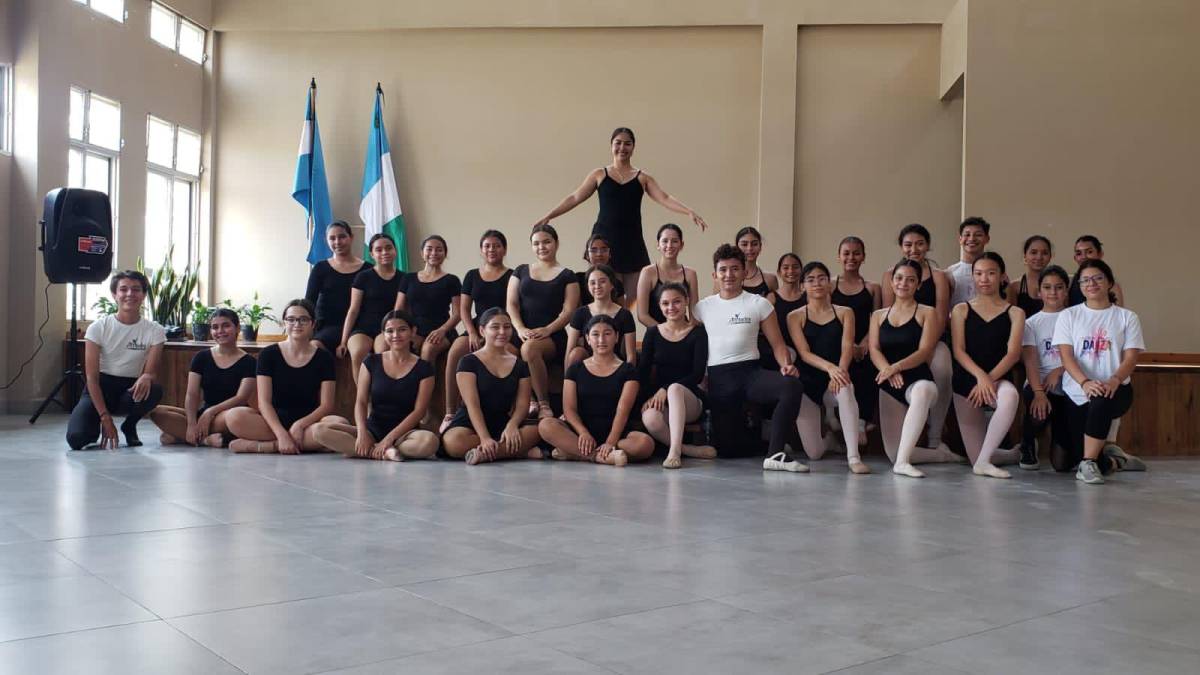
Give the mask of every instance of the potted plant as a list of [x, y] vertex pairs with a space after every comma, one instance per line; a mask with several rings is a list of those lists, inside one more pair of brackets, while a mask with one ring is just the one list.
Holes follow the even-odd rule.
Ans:
[[118, 312], [118, 308], [116, 304], [111, 298], [102, 296], [91, 306], [98, 316], [105, 316], [114, 315]]
[[136, 263], [136, 269], [146, 275], [149, 280], [149, 289], [147, 293], [147, 303], [152, 319], [163, 327], [169, 340], [180, 340], [186, 337], [185, 328], [192, 305], [193, 297], [198, 281], [198, 273], [188, 263], [182, 272], [176, 272], [171, 262], [173, 250], [173, 246], [168, 248], [163, 263], [158, 269], [147, 270], [139, 256]]
[[197, 300], [193, 304], [191, 312], [191, 324], [193, 339], [199, 341], [208, 341], [210, 338], [210, 327], [209, 323], [212, 317], [214, 308], [207, 306]]
[[238, 310], [242, 324], [241, 328], [244, 340], [251, 342], [256, 341], [261, 323], [265, 320], [276, 322], [278, 321], [270, 312], [273, 308], [268, 304], [261, 304], [256, 291], [251, 303], [242, 305]]

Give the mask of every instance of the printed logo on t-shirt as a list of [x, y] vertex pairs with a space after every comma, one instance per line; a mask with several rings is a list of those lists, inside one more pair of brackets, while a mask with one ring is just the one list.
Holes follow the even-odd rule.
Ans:
[[1081, 348], [1081, 356], [1086, 357], [1090, 357], [1094, 360], [1099, 360], [1106, 353], [1112, 349], [1112, 341], [1107, 336], [1107, 332], [1102, 328], [1098, 328], [1094, 334], [1083, 338]]
[[1059, 351], [1053, 344], [1052, 338], [1047, 338], [1042, 341], [1043, 348], [1041, 356], [1042, 360], [1055, 358], [1059, 356]]
[[734, 313], [730, 318], [727, 325], [739, 325], [750, 324], [752, 323], [752, 319], [748, 317], [744, 317], [739, 313]]
[[139, 342], [136, 338], [132, 338], [126, 344], [124, 348], [128, 350], [139, 351], [144, 351], [148, 349], [148, 342]]

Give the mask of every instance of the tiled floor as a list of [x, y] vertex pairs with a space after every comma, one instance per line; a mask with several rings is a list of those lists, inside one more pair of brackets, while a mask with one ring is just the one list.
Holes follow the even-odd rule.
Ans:
[[19, 417], [0, 417], [0, 672], [7, 673], [715, 673], [1139, 673], [1197, 673], [1200, 665], [1200, 462], [1154, 461], [1148, 474], [1121, 474], [1104, 487], [1083, 486], [1064, 474], [1017, 472], [1011, 482], [974, 478], [963, 466], [933, 467], [924, 481], [894, 477], [876, 460], [874, 476], [852, 477], [836, 458], [815, 463], [812, 475], [764, 474], [753, 461], [690, 462], [683, 471], [665, 472], [655, 464], [617, 469], [578, 464], [523, 462], [471, 467], [449, 462], [382, 463], [323, 457], [234, 456], [224, 451], [152, 447], [71, 453], [64, 450], [64, 417], [47, 417], [31, 428]]

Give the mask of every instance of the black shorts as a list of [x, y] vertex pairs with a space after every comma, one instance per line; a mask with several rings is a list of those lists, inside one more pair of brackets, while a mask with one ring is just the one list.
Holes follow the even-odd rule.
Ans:
[[313, 339], [319, 341], [324, 348], [331, 353], [336, 351], [336, 349], [340, 344], [343, 327], [340, 325], [329, 324], [319, 328], [314, 332]]

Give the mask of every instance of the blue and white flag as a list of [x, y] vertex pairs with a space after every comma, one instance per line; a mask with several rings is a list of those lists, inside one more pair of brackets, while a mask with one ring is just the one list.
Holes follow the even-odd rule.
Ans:
[[333, 220], [314, 100], [316, 86], [314, 78], [309, 89], [305, 118], [299, 146], [297, 165], [292, 195], [295, 200], [305, 207], [307, 215], [306, 234], [310, 241], [307, 261], [312, 265], [333, 255], [325, 239], [325, 229]]
[[377, 84], [376, 96], [365, 161], [359, 214], [365, 226], [364, 243], [364, 258], [372, 260], [366, 245], [375, 234], [383, 233], [391, 238], [397, 249], [396, 268], [401, 271], [408, 271], [406, 231], [397, 189], [389, 146], [382, 116], [382, 88]]

